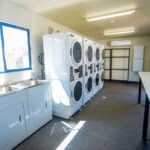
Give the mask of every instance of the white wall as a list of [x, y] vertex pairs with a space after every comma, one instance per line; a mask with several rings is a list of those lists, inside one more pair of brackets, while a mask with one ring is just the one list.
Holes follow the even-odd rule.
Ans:
[[109, 48], [110, 46], [110, 41], [125, 40], [131, 40], [132, 44], [130, 47], [131, 48], [130, 55], [131, 56], [130, 59], [131, 57], [130, 61], [130, 65], [129, 80], [132, 81], [139, 81], [139, 77], [137, 72], [133, 72], [133, 62], [134, 46], [137, 45], [144, 45], [144, 57], [143, 70], [146, 71], [150, 71], [150, 36], [139, 36], [135, 37], [128, 37], [120, 38], [116, 38], [105, 40], [100, 40], [99, 42], [105, 45], [105, 48]]
[[[34, 13], [31, 11], [13, 3], [9, 2], [9, 0], [0, 0], [0, 21], [23, 27], [30, 29], [30, 36], [31, 46], [32, 66], [33, 70], [36, 75], [39, 75], [40, 73], [40, 69], [44, 66], [41, 66], [38, 62], [38, 57], [41, 52], [42, 52], [43, 46], [42, 36], [45, 34], [49, 33], [49, 26], [51, 26], [54, 30], [54, 32], [58, 31], [68, 31], [76, 33], [76, 32], [66, 27], [51, 20]], [[16, 82], [28, 79], [32, 78], [31, 77], [31, 71], [23, 71], [21, 72], [10, 73], [4, 74], [0, 74], [0, 85], [9, 83]]]

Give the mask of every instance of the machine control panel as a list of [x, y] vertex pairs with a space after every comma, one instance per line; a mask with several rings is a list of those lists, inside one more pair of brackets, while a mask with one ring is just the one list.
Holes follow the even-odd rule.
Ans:
[[94, 62], [94, 72], [96, 72], [96, 64]]
[[88, 74], [87, 69], [87, 65], [85, 65], [85, 76], [89, 75]]
[[78, 73], [80, 79], [81, 76], [82, 78], [83, 72], [82, 74], [83, 70], [82, 68], [83, 68], [82, 64], [81, 66], [78, 67], [80, 68], [74, 69], [75, 74], [76, 73]]
[[93, 71], [93, 65], [92, 63], [89, 67], [88, 65], [88, 70], [89, 68], [91, 75]]
[[73, 81], [74, 80], [73, 71], [73, 67], [71, 65], [70, 70], [70, 81]]
[[83, 76], [83, 67], [82, 64], [79, 68], [79, 78]]
[[99, 63], [95, 66], [97, 67], [97, 71], [99, 71], [100, 67]]

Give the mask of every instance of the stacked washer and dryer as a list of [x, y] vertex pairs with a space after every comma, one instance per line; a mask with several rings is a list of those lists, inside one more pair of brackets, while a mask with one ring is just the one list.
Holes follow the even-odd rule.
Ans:
[[92, 41], [77, 35], [70, 32], [59, 32], [61, 33], [48, 34], [43, 36], [44, 55], [45, 69], [45, 78], [51, 81], [51, 96], [53, 104], [52, 103], [53, 111], [53, 115], [67, 119], [71, 118], [73, 114], [75, 114], [81, 107], [83, 105], [89, 101], [98, 91], [98, 90], [102, 88], [102, 82], [101, 78], [103, 70], [103, 62], [102, 55], [103, 51], [102, 45], [97, 44]]
[[84, 78], [83, 77], [84, 81], [83, 84], [84, 82], [83, 90], [84, 92], [83, 105], [85, 104], [92, 98], [93, 94], [93, 45], [94, 47], [93, 43], [94, 45], [93, 41], [89, 40], [85, 38], [83, 40], [84, 61], [83, 69], [84, 71], [83, 70]]
[[69, 32], [62, 32], [64, 33], [59, 33], [44, 35], [43, 39], [44, 45], [44, 49], [45, 71], [45, 77], [47, 80], [51, 80], [51, 93], [53, 104], [52, 103], [53, 109], [53, 115], [68, 119], [81, 108], [83, 96], [83, 58], [82, 41], [82, 37], [76, 35]]
[[104, 45], [100, 44], [99, 47], [100, 45], [100, 89], [102, 89], [104, 84], [104, 58], [105, 54]]
[[93, 66], [94, 64], [93, 79], [93, 95], [94, 95], [100, 90], [101, 84], [101, 72], [102, 70], [100, 68], [100, 57], [101, 59], [100, 54], [100, 45], [98, 43], [94, 43], [94, 57], [93, 61], [94, 59]]

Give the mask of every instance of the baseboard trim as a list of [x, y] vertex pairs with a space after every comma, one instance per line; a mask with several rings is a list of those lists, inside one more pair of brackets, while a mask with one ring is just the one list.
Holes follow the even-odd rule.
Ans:
[[119, 80], [112, 80], [104, 79], [104, 82], [114, 82], [127, 83], [133, 83], [136, 84], [134, 83], [138, 84], [140, 82], [138, 81], [131, 81]]

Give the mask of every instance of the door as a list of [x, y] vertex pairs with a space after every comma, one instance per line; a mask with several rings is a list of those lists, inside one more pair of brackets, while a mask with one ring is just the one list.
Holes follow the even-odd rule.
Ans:
[[81, 81], [77, 81], [74, 86], [73, 91], [74, 102], [77, 102], [81, 100], [82, 94], [82, 85]]
[[82, 66], [82, 47], [80, 42], [75, 40], [75, 41], [72, 42], [72, 47], [70, 51], [71, 56], [72, 60], [71, 58], [73, 64], [74, 65], [70, 66], [70, 81], [73, 81], [75, 77], [79, 76], [77, 77], [81, 78], [82, 76], [82, 69], [83, 71]]
[[95, 87], [98, 87], [99, 85], [99, 81], [100, 83], [99, 78], [99, 73], [97, 73], [95, 79]]
[[90, 76], [87, 81], [86, 85], [86, 89], [87, 93], [93, 92], [92, 91], [93, 84], [92, 86], [93, 81], [91, 76]]
[[93, 56], [93, 50], [91, 45], [89, 45], [87, 49], [87, 55], [86, 53], [87, 59], [87, 60], [90, 64], [92, 62]]
[[42, 126], [46, 123], [52, 119], [52, 115], [51, 102], [49, 92], [50, 94], [49, 83], [44, 83], [46, 84], [43, 84], [30, 88], [27, 89], [28, 100], [29, 104], [29, 111], [31, 118], [30, 120], [32, 128], [33, 128], [33, 132], [40, 128]]
[[75, 65], [80, 63], [82, 59], [82, 48], [80, 42], [76, 41], [74, 41], [72, 45], [72, 48], [70, 54], [71, 52], [72, 59]]
[[96, 61], [99, 62], [100, 58], [100, 49], [98, 48], [96, 48], [96, 54], [95, 52]]
[[8, 150], [9, 149], [13, 147], [20, 142], [22, 138], [25, 134], [26, 130], [25, 120], [24, 107], [24, 103], [19, 103], [18, 105], [14, 104], [14, 106], [10, 106], [5, 108], [1, 110], [0, 111], [0, 149], [5, 149], [4, 147], [8, 146]]
[[105, 57], [105, 62], [104, 66], [105, 70], [104, 79], [111, 80], [115, 80], [128, 81], [129, 79], [129, 70], [130, 54], [130, 48], [115, 48], [113, 49], [104, 49], [106, 50]]

